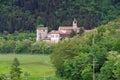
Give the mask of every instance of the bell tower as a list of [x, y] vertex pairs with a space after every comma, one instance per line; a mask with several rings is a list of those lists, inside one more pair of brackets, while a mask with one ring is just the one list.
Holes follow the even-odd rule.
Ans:
[[73, 24], [73, 29], [77, 28], [77, 21], [74, 17]]

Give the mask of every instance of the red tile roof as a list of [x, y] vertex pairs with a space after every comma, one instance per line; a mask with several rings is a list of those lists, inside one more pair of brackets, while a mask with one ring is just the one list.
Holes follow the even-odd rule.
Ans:
[[64, 32], [60, 31], [60, 34], [63, 35], [68, 35], [72, 32], [65, 31], [67, 32]]
[[50, 34], [60, 34], [60, 32], [56, 30], [52, 30], [52, 31], [48, 33]]
[[67, 31], [63, 32], [62, 31], [52, 30], [52, 31], [48, 33], [50, 34], [57, 34], [64, 35], [68, 35], [72, 32]]
[[71, 26], [61, 26], [60, 25], [59, 30], [72, 30], [74, 28]]
[[74, 30], [80, 30], [80, 28], [76, 27], [78, 28], [74, 28]]
[[[73, 28], [72, 26], [61, 26], [60, 25], [59, 30], [72, 30]], [[74, 28], [74, 29], [75, 30], [79, 30], [81, 28], [76, 27], [78, 28]]]

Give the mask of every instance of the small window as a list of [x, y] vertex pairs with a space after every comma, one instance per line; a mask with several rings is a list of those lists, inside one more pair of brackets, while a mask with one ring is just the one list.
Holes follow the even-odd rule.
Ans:
[[56, 37], [59, 37], [59, 35], [56, 35]]
[[54, 35], [51, 35], [51, 37], [54, 37]]

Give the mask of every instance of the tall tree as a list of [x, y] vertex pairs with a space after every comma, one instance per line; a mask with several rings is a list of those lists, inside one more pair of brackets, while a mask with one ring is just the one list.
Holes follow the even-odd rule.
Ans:
[[14, 80], [21, 80], [21, 74], [22, 72], [20, 66], [19, 68], [20, 64], [17, 58], [14, 58], [13, 63], [11, 67], [10, 73], [11, 75], [11, 79]]

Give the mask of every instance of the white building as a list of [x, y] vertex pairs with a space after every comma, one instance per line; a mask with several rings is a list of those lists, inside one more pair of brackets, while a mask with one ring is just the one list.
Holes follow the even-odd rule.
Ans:
[[55, 42], [55, 43], [59, 42], [60, 38], [61, 38], [60, 35], [59, 31], [56, 31], [54, 30], [49, 33], [51, 36], [50, 38], [51, 42]]
[[41, 27], [37, 28], [37, 34], [36, 41], [38, 41], [46, 39], [48, 35], [48, 27]]
[[50, 42], [54, 42], [55, 43], [59, 42], [60, 39], [63, 38], [69, 37], [72, 31], [72, 30], [76, 32], [77, 33], [79, 33], [80, 29], [77, 25], [77, 21], [75, 18], [73, 21], [73, 25], [71, 26], [60, 26], [58, 30], [52, 30], [52, 31], [48, 33], [48, 28], [46, 27], [41, 27], [37, 29], [37, 36], [36, 41], [41, 41], [39, 40]]

